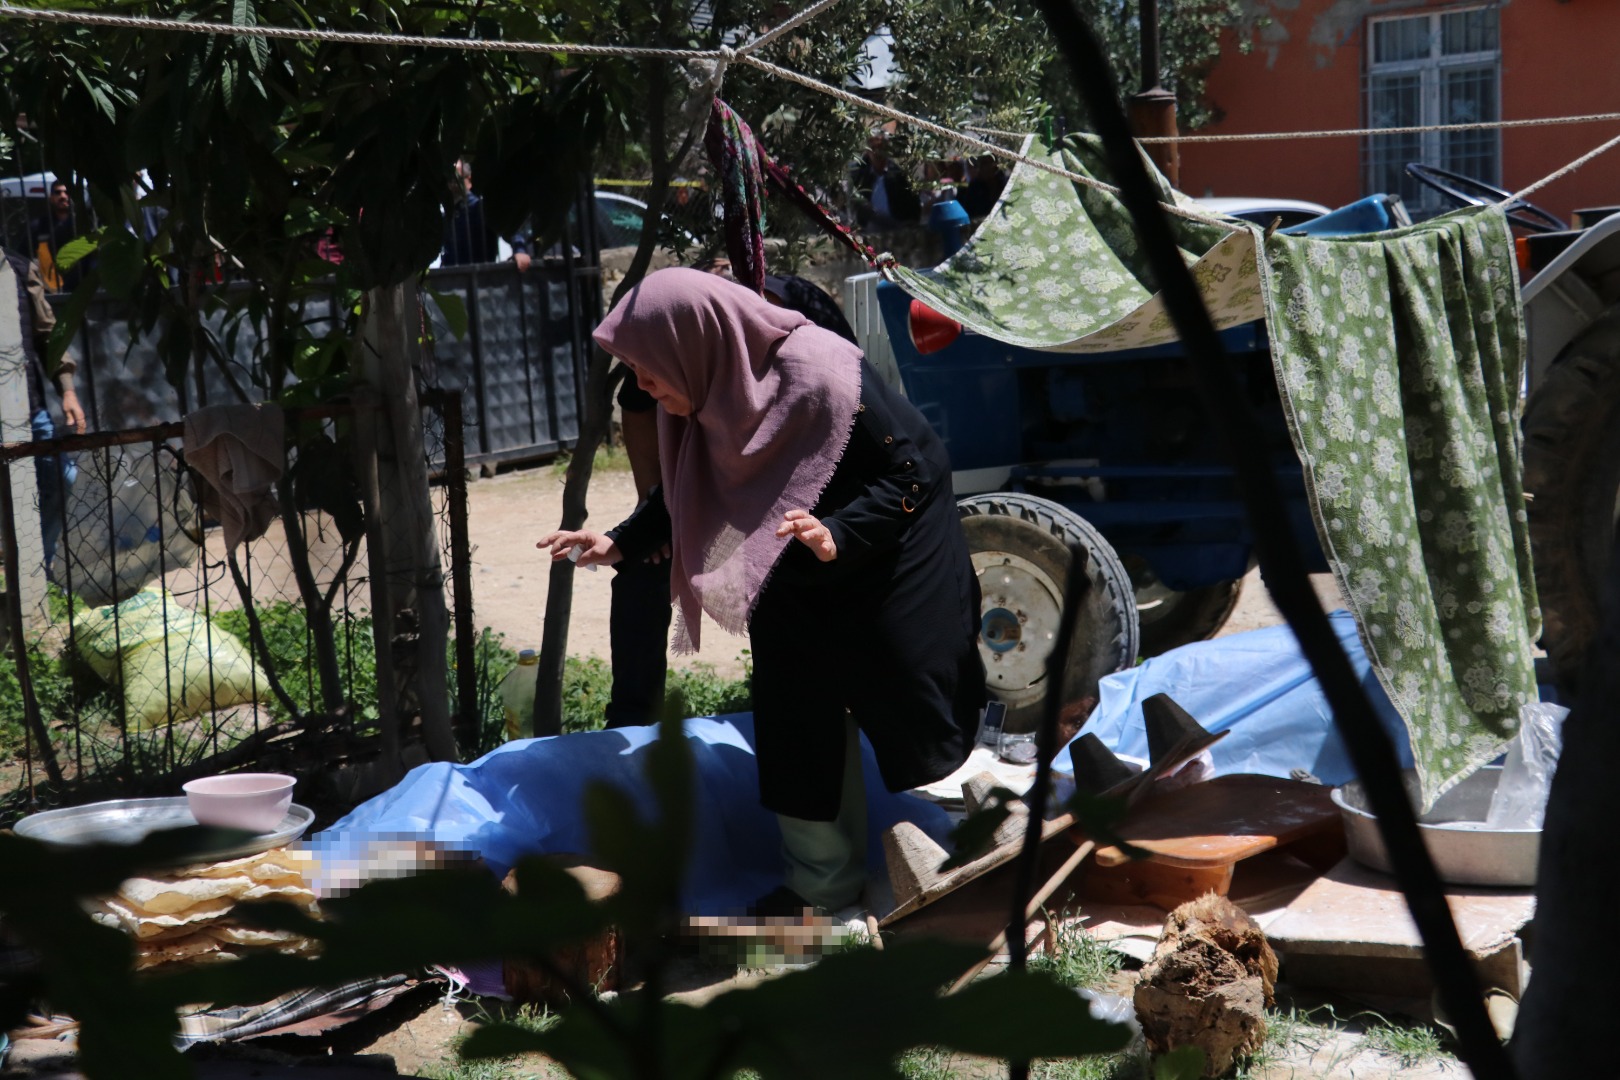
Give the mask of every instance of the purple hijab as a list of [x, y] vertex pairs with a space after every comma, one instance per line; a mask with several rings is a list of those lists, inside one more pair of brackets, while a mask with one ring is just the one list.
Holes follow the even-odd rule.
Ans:
[[855, 345], [729, 281], [693, 269], [669, 268], [646, 276], [599, 325], [593, 337], [604, 349], [674, 387], [693, 404], [692, 415], [680, 418], [658, 409], [662, 483], [673, 526], [671, 590], [677, 611], [676, 652], [697, 651], [701, 610], [732, 634], [743, 634], [766, 579], [792, 538], [778, 538], [774, 532], [788, 509], [812, 509], [828, 483], [848, 443], [859, 402], [862, 354]]

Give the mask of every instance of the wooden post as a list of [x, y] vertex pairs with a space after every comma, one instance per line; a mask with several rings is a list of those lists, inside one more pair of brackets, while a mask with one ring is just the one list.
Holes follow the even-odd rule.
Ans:
[[415, 277], [403, 283], [367, 290], [363, 297], [359, 375], [383, 405], [374, 433], [377, 468], [376, 527], [383, 535], [383, 551], [368, 553], [375, 611], [390, 613], [388, 637], [397, 670], [401, 713], [408, 710], [412, 701], [420, 712], [425, 748], [433, 760], [455, 760], [456, 748], [449, 715], [446, 650], [449, 628], [437, 528], [429, 492], [429, 479], [416, 383], [423, 325]]
[[[48, 621], [38, 489], [34, 458], [23, 456], [4, 465], [10, 472], [11, 501], [8, 510], [13, 518], [19, 552], [16, 565], [5, 566], [5, 588], [15, 592], [25, 629], [36, 629]], [[0, 258], [0, 443], [27, 443], [33, 438], [27, 387], [26, 357], [20, 314], [12, 299], [18, 294], [15, 274], [9, 263]]]

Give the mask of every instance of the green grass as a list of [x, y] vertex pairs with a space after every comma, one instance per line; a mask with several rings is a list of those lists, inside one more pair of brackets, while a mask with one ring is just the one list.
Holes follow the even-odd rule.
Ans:
[[[281, 601], [259, 607], [257, 613], [275, 676], [304, 715], [320, 713], [323, 708], [310, 623], [302, 605]], [[334, 643], [345, 697], [355, 705], [356, 719], [364, 724], [378, 720], [375, 639], [371, 615], [335, 611], [332, 618]], [[213, 613], [212, 623], [239, 640], [258, 663], [260, 658], [251, 643], [246, 610], [225, 610]], [[284, 708], [265, 690], [263, 695], [277, 719], [287, 719]]]
[[[544, 1063], [531, 1064], [517, 1058], [460, 1060], [460, 1053], [465, 1041], [464, 1036], [454, 1045], [458, 1060], [429, 1066], [422, 1075], [429, 1080], [566, 1080], [567, 1073], [559, 1067]], [[554, 1024], [558, 1018], [543, 1007], [524, 1006], [517, 1011], [498, 1018], [508, 1024], [530, 1032], [543, 1032]]]
[[[1122, 968], [1124, 957], [1104, 943], [1097, 940], [1067, 914], [1051, 916], [1062, 920], [1057, 936], [1057, 954], [1035, 953], [1028, 961], [1031, 970], [1045, 973], [1064, 986], [1076, 989], [1101, 989]], [[1144, 1057], [1131, 1051], [1085, 1058], [1038, 1060], [1031, 1065], [1031, 1080], [1151, 1080]], [[919, 1048], [903, 1056], [896, 1065], [907, 1080], [935, 1080], [1002, 1075], [955, 1061], [950, 1053], [934, 1048]]]
[[1369, 1026], [1362, 1037], [1362, 1045], [1379, 1053], [1395, 1057], [1402, 1068], [1412, 1068], [1445, 1056], [1442, 1040], [1438, 1031], [1426, 1025], [1402, 1026], [1370, 1013], [1378, 1022]]
[[[745, 669], [742, 678], [733, 680], [722, 677], [711, 664], [701, 663], [668, 672], [665, 694], [665, 714], [685, 718], [751, 710], [751, 670], [746, 651], [743, 655]], [[569, 657], [565, 664], [562, 711], [562, 729], [564, 733], [597, 730], [604, 726], [606, 707], [611, 696], [612, 674], [610, 664], [601, 657]]]
[[[629, 458], [623, 447], [606, 443], [599, 445], [593, 458], [593, 474], [605, 472], [628, 472], [630, 468]], [[566, 475], [572, 456], [568, 451], [559, 453], [552, 461], [550, 467], [552, 476], [560, 480]]]
[[1265, 1042], [1259, 1050], [1238, 1062], [1233, 1080], [1252, 1080], [1280, 1060], [1293, 1048], [1302, 1047], [1314, 1052], [1322, 1047], [1327, 1038], [1336, 1037], [1342, 1030], [1341, 1022], [1331, 1006], [1323, 1006], [1316, 1009], [1303, 1009], [1290, 1005], [1287, 1010], [1275, 1009], [1266, 1010], [1267, 1034]]
[[1055, 957], [1044, 951], [1029, 957], [1029, 967], [1034, 971], [1046, 973], [1065, 986], [1077, 989], [1102, 987], [1123, 965], [1123, 956], [1105, 943], [1095, 940], [1079, 923], [1063, 914], [1051, 916], [1060, 920]]
[[958, 1075], [952, 1055], [949, 1051], [930, 1047], [922, 1047], [907, 1051], [896, 1060], [897, 1071], [907, 1080], [954, 1080]]

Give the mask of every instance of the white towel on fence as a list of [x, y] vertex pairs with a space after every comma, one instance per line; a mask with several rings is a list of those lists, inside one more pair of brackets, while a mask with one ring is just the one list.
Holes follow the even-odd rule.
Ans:
[[228, 551], [263, 534], [279, 510], [273, 487], [285, 469], [284, 415], [274, 404], [236, 405], [208, 406], [188, 414], [184, 419], [183, 450], [185, 461], [204, 481], [202, 494], [204, 506], [221, 522]]

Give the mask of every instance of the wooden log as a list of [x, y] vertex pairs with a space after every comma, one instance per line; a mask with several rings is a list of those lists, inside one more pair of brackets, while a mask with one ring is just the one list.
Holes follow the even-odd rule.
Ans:
[[1226, 1075], [1239, 1056], [1259, 1050], [1266, 1036], [1265, 1007], [1272, 1003], [1278, 962], [1258, 924], [1223, 896], [1207, 895], [1172, 912], [1154, 954], [1134, 992], [1137, 1015], [1148, 1044], [1155, 1053], [1165, 1053], [1186, 1045], [1196, 1046], [1206, 1054], [1205, 1078]]

